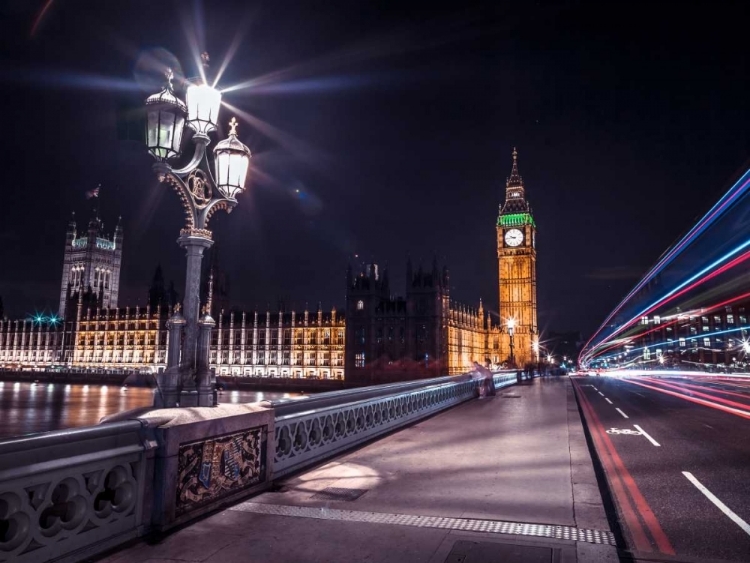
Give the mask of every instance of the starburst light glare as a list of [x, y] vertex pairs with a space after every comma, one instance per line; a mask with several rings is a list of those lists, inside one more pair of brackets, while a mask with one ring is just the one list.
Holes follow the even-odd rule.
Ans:
[[[203, 71], [203, 76], [192, 81], [188, 87], [186, 93], [186, 98], [188, 117], [188, 124], [196, 133], [205, 135], [217, 128], [219, 111], [221, 104], [222, 95], [220, 91], [209, 85], [205, 77], [205, 71]], [[205, 67], [209, 59], [207, 53], [202, 53], [201, 57]]]

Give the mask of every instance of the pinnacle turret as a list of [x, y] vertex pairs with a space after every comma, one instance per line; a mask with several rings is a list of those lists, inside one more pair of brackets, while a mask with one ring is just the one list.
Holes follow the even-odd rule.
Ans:
[[519, 173], [518, 166], [518, 153], [515, 146], [512, 153], [513, 161], [512, 168], [510, 176], [506, 181], [506, 188], [515, 187], [523, 187], [523, 182], [522, 178]]
[[523, 181], [518, 168], [518, 153], [515, 146], [512, 153], [513, 160], [511, 173], [506, 182], [506, 194], [505, 201], [500, 210], [500, 215], [523, 213], [530, 213], [530, 208], [525, 196], [525, 191]]

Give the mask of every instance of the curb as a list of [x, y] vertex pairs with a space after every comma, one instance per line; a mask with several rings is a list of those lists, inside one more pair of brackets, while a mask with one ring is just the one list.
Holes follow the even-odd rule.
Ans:
[[[594, 462], [586, 438], [582, 417], [579, 410], [572, 383], [569, 378], [565, 378], [568, 433], [570, 452], [571, 472], [574, 519], [578, 527], [613, 531], [617, 538], [619, 530], [612, 530], [606, 512], [599, 483], [594, 467]], [[604, 545], [587, 545], [582, 542], [576, 542], [577, 560], [582, 563], [613, 563], [619, 561], [617, 547]]]

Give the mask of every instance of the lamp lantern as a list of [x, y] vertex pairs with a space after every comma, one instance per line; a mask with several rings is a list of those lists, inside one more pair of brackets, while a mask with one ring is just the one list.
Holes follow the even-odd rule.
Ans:
[[208, 69], [209, 55], [205, 51], [201, 56], [203, 67], [202, 78], [195, 78], [188, 87], [186, 93], [186, 99], [188, 115], [188, 125], [198, 134], [205, 135], [217, 129], [218, 118], [221, 102], [221, 92], [208, 84], [206, 76]]
[[236, 130], [237, 122], [234, 116], [229, 123], [230, 129], [229, 136], [224, 140], [218, 143], [214, 150], [216, 173], [216, 186], [227, 199], [235, 199], [236, 195], [245, 189], [245, 183], [247, 176], [251, 154], [250, 149], [238, 139]]
[[147, 98], [146, 144], [151, 155], [159, 161], [163, 162], [171, 158], [179, 156], [182, 137], [187, 109], [184, 103], [176, 97], [173, 91], [171, 82], [173, 75], [170, 68], [166, 74], [167, 82], [163, 90]]
[[201, 81], [192, 83], [187, 89], [186, 96], [188, 116], [188, 124], [196, 133], [205, 134], [215, 130], [218, 122], [218, 115], [221, 102], [221, 94], [218, 90]]

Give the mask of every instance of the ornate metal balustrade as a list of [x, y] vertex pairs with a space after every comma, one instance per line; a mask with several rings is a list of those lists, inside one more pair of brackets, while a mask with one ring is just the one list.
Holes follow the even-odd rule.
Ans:
[[[371, 390], [327, 393], [327, 404], [336, 399], [335, 395], [349, 399], [346, 403], [315, 408], [311, 403], [321, 398], [314, 398], [310, 403], [298, 402], [299, 411], [288, 414], [279, 415], [279, 408], [275, 421], [275, 456], [273, 470], [274, 479], [302, 468], [385, 433], [475, 397], [480, 380], [464, 377], [439, 378], [440, 384], [432, 380], [387, 386], [391, 394], [357, 400], [357, 393], [372, 394]], [[495, 373], [494, 378], [496, 389], [516, 383], [516, 373]]]
[[147, 434], [141, 422], [129, 421], [71, 430], [51, 432], [0, 443], [0, 561], [34, 563], [52, 560], [76, 561], [138, 536], [143, 523], [145, 490], [149, 487], [146, 466], [151, 447], [145, 439]]

